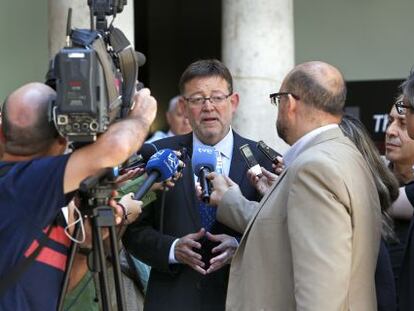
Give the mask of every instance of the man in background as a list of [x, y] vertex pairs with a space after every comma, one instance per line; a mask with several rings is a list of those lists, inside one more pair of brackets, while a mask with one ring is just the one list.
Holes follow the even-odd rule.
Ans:
[[166, 118], [169, 128], [168, 133], [161, 131], [156, 131], [151, 138], [146, 141], [148, 143], [153, 142], [160, 139], [177, 135], [182, 135], [187, 134], [191, 132], [191, 127], [187, 117], [184, 114], [182, 107], [178, 104], [179, 102], [180, 96], [174, 96], [169, 102], [168, 109], [166, 113]]
[[[414, 140], [409, 137], [407, 131], [406, 118], [406, 114], [399, 114], [396, 109], [395, 104], [393, 104], [388, 117], [388, 124], [385, 137], [385, 156], [389, 163], [389, 167], [397, 179], [401, 187], [406, 185], [414, 180], [414, 173], [413, 169], [414, 161]], [[400, 272], [410, 221], [410, 219], [404, 218], [399, 218], [394, 216], [394, 229], [397, 239], [396, 241], [391, 240], [387, 242], [387, 246], [390, 256], [396, 282], [397, 294], [398, 294]], [[402, 94], [396, 98], [396, 103], [401, 103], [403, 99]]]
[[[393, 104], [388, 117], [388, 124], [385, 137], [385, 157], [390, 162], [389, 166], [398, 180], [400, 185], [404, 185], [414, 180], [414, 172], [413, 168], [414, 162], [414, 140], [408, 136], [406, 124], [406, 115], [399, 115], [394, 104]], [[402, 94], [396, 99], [396, 103], [402, 102]]]
[[[406, 246], [401, 267], [399, 283], [399, 310], [404, 311], [410, 311], [414, 309], [414, 298], [413, 294], [414, 288], [414, 268], [413, 264], [414, 254], [414, 241], [413, 237], [414, 233], [414, 229], [413, 218], [411, 218], [411, 222], [407, 236], [406, 242]], [[409, 76], [404, 82], [401, 87], [403, 96], [402, 100], [396, 103], [395, 108], [399, 114], [405, 116], [405, 123], [408, 136], [412, 139], [414, 139], [414, 71], [411, 71]], [[405, 194], [411, 204], [411, 209], [414, 205], [414, 184], [410, 183], [405, 188]]]

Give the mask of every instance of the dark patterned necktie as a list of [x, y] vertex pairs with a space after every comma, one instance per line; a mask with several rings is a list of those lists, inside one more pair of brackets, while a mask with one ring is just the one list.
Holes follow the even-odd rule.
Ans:
[[[199, 210], [201, 221], [201, 223], [202, 227], [206, 229], [206, 231], [210, 231], [214, 224], [216, 220], [216, 207], [211, 206], [203, 202], [200, 202], [199, 206]], [[216, 156], [217, 160], [216, 167], [215, 171], [219, 174], [223, 174], [223, 162], [222, 157], [220, 152], [216, 150]]]

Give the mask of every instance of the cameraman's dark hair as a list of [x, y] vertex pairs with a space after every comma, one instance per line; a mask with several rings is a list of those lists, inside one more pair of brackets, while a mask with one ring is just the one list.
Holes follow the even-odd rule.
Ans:
[[408, 77], [401, 85], [402, 93], [405, 99], [407, 99], [410, 105], [410, 106], [414, 107], [414, 68], [412, 68]]
[[186, 83], [195, 78], [208, 77], [217, 76], [223, 78], [227, 83], [229, 92], [232, 93], [233, 91], [233, 80], [231, 74], [229, 70], [223, 63], [216, 59], [208, 59], [204, 60], [199, 60], [190, 64], [185, 70], [181, 76], [179, 83], [179, 89], [182, 96], [184, 93], [184, 88]]
[[3, 104], [1, 117], [2, 121], [1, 124], [3, 133], [6, 139], [6, 143], [4, 145], [5, 152], [15, 155], [26, 156], [37, 154], [46, 150], [50, 147], [53, 142], [59, 135], [53, 123], [49, 122], [48, 113], [49, 100], [52, 100], [54, 96], [45, 96], [45, 102], [40, 103], [36, 112], [37, 118], [30, 126], [26, 127], [19, 126], [9, 121], [8, 112], [9, 98]]
[[380, 201], [382, 217], [382, 234], [384, 238], [393, 238], [394, 234], [392, 228], [392, 221], [387, 211], [398, 197], [399, 193], [399, 185], [396, 178], [385, 164], [380, 155], [365, 126], [357, 119], [349, 115], [344, 115], [340, 124], [339, 125], [345, 136], [347, 136], [361, 153], [366, 162], [368, 167], [372, 174], [378, 193]]
[[304, 103], [334, 115], [343, 115], [343, 108], [345, 104], [347, 90], [343, 77], [339, 83], [340, 84], [333, 86], [334, 90], [330, 90], [320, 83], [317, 78], [313, 76], [308, 72], [299, 68], [288, 75], [285, 84], [286, 92], [290, 92], [298, 96]]

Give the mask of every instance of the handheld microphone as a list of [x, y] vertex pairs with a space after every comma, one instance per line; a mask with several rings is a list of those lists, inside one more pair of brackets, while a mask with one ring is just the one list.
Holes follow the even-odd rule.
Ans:
[[150, 143], [144, 143], [140, 149], [134, 154], [125, 162], [122, 165], [120, 170], [120, 174], [124, 174], [130, 170], [140, 167], [145, 167], [150, 157], [158, 151], [157, 147], [154, 144]]
[[141, 158], [143, 162], [148, 162], [148, 161], [151, 157], [153, 155], [158, 151], [158, 149], [154, 144], [150, 143], [144, 143], [140, 149], [136, 152], [137, 156]]
[[162, 149], [151, 156], [146, 166], [146, 170], [148, 177], [144, 182], [140, 188], [135, 194], [135, 200], [141, 200], [155, 182], [159, 182], [164, 181], [173, 176], [177, 171], [179, 164], [179, 160], [176, 154], [170, 149]]
[[209, 173], [215, 171], [215, 169], [217, 162], [215, 151], [215, 149], [211, 147], [198, 147], [193, 150], [192, 159], [192, 165], [195, 175], [199, 177], [199, 180], [202, 190], [201, 198], [203, 202], [208, 203], [210, 198], [211, 188], [210, 182], [206, 177]]

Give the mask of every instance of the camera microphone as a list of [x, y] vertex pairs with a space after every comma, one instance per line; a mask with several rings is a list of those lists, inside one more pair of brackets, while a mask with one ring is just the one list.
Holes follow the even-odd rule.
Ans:
[[216, 166], [217, 162], [215, 151], [215, 149], [211, 147], [198, 147], [193, 150], [192, 157], [192, 165], [195, 175], [199, 177], [199, 180], [202, 190], [201, 198], [203, 202], [208, 203], [210, 198], [211, 189], [211, 185], [209, 181], [206, 177], [208, 174], [214, 171]]
[[135, 200], [141, 200], [142, 198], [149, 190], [154, 183], [164, 181], [173, 176], [177, 171], [179, 164], [179, 160], [176, 154], [170, 149], [162, 149], [157, 152], [151, 156], [146, 166], [146, 171], [148, 176], [140, 188], [135, 194]]

